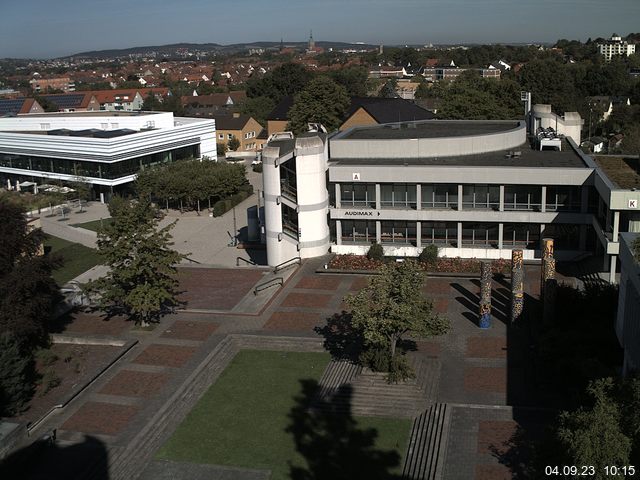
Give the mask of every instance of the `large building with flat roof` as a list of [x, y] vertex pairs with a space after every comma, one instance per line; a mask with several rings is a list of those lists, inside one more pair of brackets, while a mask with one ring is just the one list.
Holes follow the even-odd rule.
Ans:
[[[640, 210], [632, 200], [640, 201], [640, 192], [630, 191], [620, 192], [590, 157], [579, 151], [581, 118], [573, 112], [557, 117], [548, 106], [536, 105], [526, 121], [421, 121], [351, 128], [327, 138], [324, 134], [314, 133], [284, 141], [276, 135], [263, 152], [266, 238], [269, 265], [276, 265], [294, 256], [308, 257], [329, 251], [340, 254], [365, 254], [373, 241], [382, 244], [387, 256], [417, 256], [426, 245], [437, 244], [440, 256], [470, 258], [509, 259], [513, 248], [524, 249], [525, 260], [539, 259], [542, 237], [554, 237], [557, 259], [576, 260], [595, 254], [604, 256], [611, 280], [615, 279], [619, 232], [640, 229]], [[301, 169], [315, 173], [301, 175]]]
[[93, 185], [95, 195], [112, 193], [114, 188], [133, 182], [140, 170], [149, 166], [190, 158], [216, 158], [216, 142], [215, 121], [211, 120], [175, 117], [169, 112], [97, 112], [48, 113], [20, 115], [14, 117], [0, 118], [0, 178], [2, 184], [28, 181], [40, 184], [53, 180], [70, 181], [82, 180]]

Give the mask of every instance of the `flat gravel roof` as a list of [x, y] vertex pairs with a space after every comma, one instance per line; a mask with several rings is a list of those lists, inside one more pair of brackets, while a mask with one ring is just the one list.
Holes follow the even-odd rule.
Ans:
[[424, 121], [413, 123], [389, 124], [374, 127], [356, 128], [339, 136], [334, 140], [355, 140], [394, 139], [433, 138], [440, 138], [483, 135], [501, 133], [513, 130], [519, 127], [521, 122], [515, 121], [456, 121], [436, 120], [434, 121]]

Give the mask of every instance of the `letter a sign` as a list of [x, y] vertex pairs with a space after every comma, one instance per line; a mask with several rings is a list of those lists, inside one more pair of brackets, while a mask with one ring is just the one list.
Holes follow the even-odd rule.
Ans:
[[358, 173], [353, 173], [352, 176], [353, 181], [360, 181], [361, 177], [360, 179], [360, 174]]

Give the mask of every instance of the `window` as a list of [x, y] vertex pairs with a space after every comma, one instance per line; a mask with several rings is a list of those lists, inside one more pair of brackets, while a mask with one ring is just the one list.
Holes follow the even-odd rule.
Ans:
[[416, 184], [381, 184], [381, 207], [402, 208], [416, 208]]
[[490, 209], [499, 210], [499, 198], [500, 194], [499, 190], [499, 186], [495, 185], [477, 184], [463, 185], [463, 209]]
[[50, 130], [50, 128], [51, 128], [49, 123], [41, 123], [40, 126], [41, 130]]
[[457, 223], [449, 222], [421, 222], [421, 240], [422, 244], [439, 244], [457, 246]]
[[505, 223], [503, 226], [503, 246], [506, 248], [520, 248], [535, 249], [539, 248], [540, 242], [540, 226], [537, 224], [513, 223]]
[[376, 238], [376, 227], [375, 222], [362, 220], [357, 220], [353, 221], [347, 220], [341, 220], [342, 234], [342, 243], [369, 244], [375, 242]]
[[457, 209], [458, 195], [458, 187], [454, 184], [426, 184], [421, 186], [421, 204], [423, 209]]
[[541, 187], [533, 185], [506, 185], [505, 189], [504, 210], [516, 210], [537, 211], [541, 211]]
[[227, 134], [227, 139], [230, 140], [233, 138], [233, 134]]
[[470, 223], [463, 223], [462, 238], [462, 246], [498, 247], [498, 224]]
[[580, 187], [566, 186], [548, 186], [546, 194], [546, 211], [566, 211], [579, 212], [581, 208], [581, 194]]
[[383, 221], [381, 224], [381, 243], [386, 244], [416, 245], [416, 222], [396, 221]]
[[561, 224], [547, 224], [543, 232], [543, 238], [554, 238], [554, 248], [557, 250], [578, 250], [579, 246], [579, 225]]
[[281, 164], [280, 167], [280, 177], [281, 191], [282, 195], [290, 199], [295, 202], [297, 202], [297, 190], [296, 167], [295, 159]]
[[376, 204], [375, 197], [375, 184], [357, 183], [353, 184], [341, 184], [341, 203], [342, 207], [364, 207], [375, 208]]
[[282, 223], [283, 233], [284, 233], [298, 240], [298, 215], [296, 211], [288, 206], [283, 204], [282, 207]]

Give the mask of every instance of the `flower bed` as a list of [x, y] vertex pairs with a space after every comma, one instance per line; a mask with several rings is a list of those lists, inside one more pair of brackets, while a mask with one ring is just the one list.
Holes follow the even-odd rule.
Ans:
[[[449, 273], [479, 273], [481, 261], [477, 259], [470, 259], [439, 257], [436, 262], [430, 263], [421, 263], [423, 269], [430, 272]], [[369, 260], [366, 256], [350, 254], [345, 255], [335, 255], [328, 264], [329, 269], [348, 270], [377, 270], [385, 263], [391, 262], [395, 261], [395, 257], [385, 257], [385, 261], [381, 261]], [[511, 261], [501, 259], [491, 261], [493, 273], [497, 273], [506, 274], [510, 273]]]

